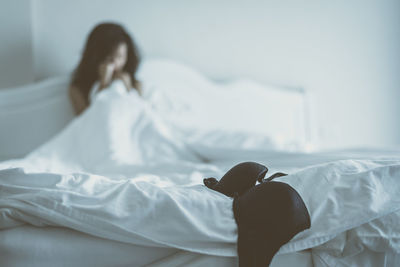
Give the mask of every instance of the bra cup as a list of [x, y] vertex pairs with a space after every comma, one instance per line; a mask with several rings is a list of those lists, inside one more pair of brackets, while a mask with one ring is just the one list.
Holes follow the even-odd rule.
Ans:
[[233, 202], [233, 209], [234, 215], [238, 228], [238, 253], [240, 266], [246, 266], [252, 262], [252, 266], [265, 266], [270, 263], [273, 257], [280, 248], [283, 245], [290, 241], [295, 235], [311, 226], [309, 213], [303, 201], [297, 191], [289, 185], [285, 183], [272, 181], [260, 184], [247, 191], [244, 195], [236, 197]]

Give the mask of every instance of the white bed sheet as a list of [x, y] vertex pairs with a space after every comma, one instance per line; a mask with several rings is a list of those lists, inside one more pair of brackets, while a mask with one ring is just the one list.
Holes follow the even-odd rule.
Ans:
[[[150, 247], [128, 244], [96, 237], [72, 230], [67, 228], [51, 227], [42, 228], [30, 226], [22, 226], [16, 228], [0, 231], [0, 266], [15, 267], [30, 267], [71, 266], [81, 267], [92, 266], [102, 267], [115, 266], [143, 266], [154, 267], [177, 266], [207, 266], [230, 267], [237, 266], [237, 257], [220, 257], [189, 252], [171, 248]], [[271, 267], [279, 267], [290, 266], [309, 267], [313, 266], [311, 252], [309, 251], [302, 251], [288, 254], [284, 254], [276, 256], [271, 264]]]
[[162, 248], [152, 247], [152, 248], [109, 240], [89, 235], [66, 228], [48, 227], [43, 228], [25, 225], [20, 227], [0, 231], [0, 266], [33, 266], [31, 267], [48, 266], [142, 266], [158, 259], [169, 256], [179, 250], [172, 248]]
[[[349, 151], [312, 154], [294, 154], [278, 153], [266, 155], [262, 162], [271, 167], [271, 171], [278, 170], [287, 172], [292, 175], [281, 178], [299, 191], [310, 211], [312, 220], [312, 228], [299, 234], [281, 249], [278, 254], [289, 253], [311, 248], [315, 266], [329, 266], [333, 262], [339, 261], [360, 263], [371, 256], [384, 267], [391, 255], [399, 255], [400, 243], [400, 233], [397, 221], [400, 216], [397, 197], [399, 173], [393, 166], [398, 160], [396, 151]], [[57, 212], [51, 212], [47, 215], [37, 213], [36, 209], [27, 209], [25, 203], [16, 208], [8, 200], [0, 199], [3, 228], [8, 219], [19, 224], [27, 223], [39, 226], [62, 225], [105, 238], [142, 246], [179, 247], [185, 239], [176, 239], [168, 244], [147, 239], [126, 231], [124, 238], [114, 230], [102, 224], [98, 224], [99, 229], [87, 228], [82, 220], [74, 226]], [[187, 251], [193, 251], [216, 256], [235, 256], [235, 228], [230, 207], [232, 201], [220, 194], [209, 190], [201, 186], [195, 191], [201, 192], [206, 199], [226, 204], [228, 206], [220, 210], [217, 205], [211, 208], [213, 214], [223, 211], [226, 215], [213, 216], [211, 221], [203, 226], [207, 228], [207, 232], [193, 232], [192, 238], [193, 243], [186, 243], [183, 248]], [[380, 189], [379, 179], [397, 179], [397, 184], [391, 184], [392, 189], [386, 187], [382, 193], [390, 195], [391, 199], [386, 198], [374, 190], [377, 195], [366, 194], [362, 203], [352, 200], [352, 194], [343, 195], [343, 203], [331, 194], [326, 179], [338, 182], [338, 175], [344, 171], [349, 179], [355, 178], [364, 186]], [[29, 182], [38, 181], [43, 174], [30, 173], [27, 179], [21, 179], [16, 176], [2, 177], [2, 194], [10, 189], [9, 185], [20, 186], [22, 181], [29, 193]], [[298, 175], [305, 172], [304, 177], [313, 178], [306, 172], [313, 172], [325, 178], [313, 181], [312, 186], [318, 186], [320, 182], [325, 183], [322, 189], [308, 194], [306, 187], [311, 183], [299, 183]], [[189, 225], [182, 220], [160, 219], [164, 222], [169, 221], [174, 222], [174, 227], [168, 226], [163, 229], [181, 237], [180, 227], [185, 228]], [[237, 159], [216, 163], [216, 173], [223, 173], [237, 161], [244, 159]], [[145, 219], [147, 230], [141, 228], [143, 234], [160, 230], [154, 222]], [[202, 177], [202, 170], [211, 171], [200, 164], [200, 168], [189, 178], [195, 180]], [[343, 217], [339, 214], [344, 211], [343, 204], [356, 207], [355, 211], [347, 214]], [[321, 194], [331, 195], [331, 199], [315, 208], [315, 204], [321, 200]], [[26, 204], [39, 207], [47, 202], [36, 202], [32, 199], [25, 198]], [[196, 217], [196, 226], [204, 224], [204, 212]], [[179, 205], [182, 210], [189, 208], [183, 198]], [[349, 190], [349, 184], [340, 183], [335, 185]], [[78, 183], [87, 189], [95, 189], [86, 183]], [[364, 173], [368, 179], [356, 177], [357, 173]], [[41, 199], [48, 199], [60, 203], [56, 198], [47, 196]], [[327, 210], [331, 212], [329, 220], [324, 220]], [[64, 185], [67, 181], [74, 189], [72, 181], [64, 177]], [[49, 181], [51, 174], [47, 173], [43, 179]], [[58, 191], [57, 196], [61, 197], [66, 192]], [[207, 244], [198, 241], [204, 239], [209, 239]], [[202, 208], [201, 202], [196, 201], [196, 206]], [[312, 165], [321, 161], [331, 163]], [[220, 231], [227, 231], [222, 235], [214, 234]], [[355, 198], [361, 192], [354, 190]], [[353, 158], [349, 160], [338, 161], [339, 159]], [[206, 215], [211, 212], [208, 205]], [[322, 209], [327, 205], [331, 205], [331, 208]], [[79, 201], [71, 204], [75, 205], [83, 202]], [[13, 178], [15, 182], [7, 185]], [[107, 210], [99, 207], [100, 212]], [[96, 178], [102, 180], [101, 175]], [[89, 213], [94, 212], [90, 208]]]
[[[287, 244], [281, 248], [278, 254], [290, 253], [311, 248], [326, 262], [331, 258], [351, 257], [367, 251], [400, 253], [400, 225], [393, 223], [400, 220], [400, 153], [375, 152], [367, 151], [364, 155], [349, 152], [308, 154], [273, 151], [260, 140], [257, 150], [239, 146], [227, 148], [208, 147], [204, 154], [186, 143], [179, 128], [170, 127], [150, 105], [135, 95], [122, 96], [109, 89], [100, 93], [93, 104], [58, 135], [23, 159], [0, 162], [0, 229], [8, 229], [28, 224], [40, 227], [61, 226], [103, 238], [136, 245], [174, 248], [207, 255], [230, 257], [236, 256], [236, 225], [233, 218], [231, 199], [202, 185], [202, 178], [211, 176], [220, 177], [237, 162], [258, 158], [259, 162], [271, 167], [271, 171], [287, 171], [290, 175], [278, 179], [293, 186], [303, 198], [311, 214], [311, 228], [298, 234]], [[210, 156], [215, 161], [207, 163], [201, 160]]]

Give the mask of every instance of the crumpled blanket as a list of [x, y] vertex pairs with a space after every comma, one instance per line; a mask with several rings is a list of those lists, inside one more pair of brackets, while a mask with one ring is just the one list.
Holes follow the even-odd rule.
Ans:
[[[73, 121], [58, 135], [23, 159], [0, 162], [0, 230], [25, 224], [32, 224], [40, 227], [50, 225], [66, 227], [101, 237], [128, 243], [175, 247], [188, 251], [221, 256], [236, 256], [237, 230], [232, 211], [232, 199], [205, 187], [202, 183], [204, 177], [220, 177], [232, 166], [215, 162], [205, 163], [200, 155], [178, 137], [177, 130], [166, 124], [160, 115], [135, 94], [123, 96], [116, 94], [111, 90], [104, 90], [84, 113]], [[275, 179], [288, 184], [300, 194], [311, 215], [311, 228], [298, 234], [277, 253], [286, 253], [311, 248], [328, 262], [330, 258], [342, 257], [359, 253], [365, 248], [376, 251], [389, 251], [399, 254], [400, 212], [400, 159], [394, 160], [350, 159], [312, 165], [313, 156], [299, 154], [290, 159], [297, 164], [303, 162], [309, 167], [292, 169], [287, 176]], [[261, 163], [269, 167], [268, 159], [279, 159], [271, 152]], [[240, 156], [241, 147], [235, 149]], [[213, 148], [209, 146], [210, 155]]]

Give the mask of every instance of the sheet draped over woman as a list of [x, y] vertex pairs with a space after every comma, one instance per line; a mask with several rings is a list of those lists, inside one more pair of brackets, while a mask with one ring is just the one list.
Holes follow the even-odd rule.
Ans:
[[123, 82], [116, 79], [108, 88], [92, 95], [93, 99], [91, 106], [82, 114], [69, 124], [63, 131], [48, 142], [27, 156], [27, 159], [34, 161], [39, 158], [52, 159], [44, 171], [58, 171], [68, 165], [68, 170], [83, 171], [94, 173], [102, 173], [126, 165], [152, 165], [177, 161], [198, 162], [199, 158], [195, 154], [185, 147], [185, 144], [174, 136], [173, 132], [157, 113], [153, 111], [150, 105], [139, 96], [136, 90], [126, 91]]

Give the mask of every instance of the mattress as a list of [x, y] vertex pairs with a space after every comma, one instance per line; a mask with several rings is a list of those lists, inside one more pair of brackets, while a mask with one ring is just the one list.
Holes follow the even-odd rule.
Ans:
[[[236, 261], [237, 226], [233, 218], [232, 199], [204, 186], [203, 179], [207, 177], [221, 178], [234, 164], [245, 161], [256, 161], [268, 166], [270, 173], [285, 172], [290, 175], [276, 179], [290, 185], [300, 194], [310, 212], [312, 228], [298, 234], [280, 249], [272, 265], [297, 266], [305, 258], [305, 266], [312, 261], [315, 266], [332, 266], [343, 260], [342, 264], [364, 266], [366, 261], [382, 267], [389, 262], [388, 253], [399, 253], [400, 214], [400, 183], [400, 152], [383, 150], [340, 151], [308, 153], [303, 127], [282, 127], [295, 125], [281, 113], [288, 110], [287, 116], [298, 122], [293, 115], [301, 112], [289, 108], [295, 106], [301, 107], [301, 96], [265, 89], [249, 83], [233, 83], [227, 95], [224, 87], [219, 90], [207, 83], [197, 87], [163, 80], [156, 85], [146, 87], [143, 99], [132, 93], [122, 96], [116, 93], [120, 83], [115, 83], [107, 90], [101, 91], [88, 109], [69, 123], [62, 131], [23, 158], [0, 162], [0, 265], [11, 266], [140, 266], [144, 265], [167, 266], [191, 265], [232, 266]], [[245, 95], [251, 109], [237, 108]], [[154, 71], [149, 71], [149, 79], [154, 80]], [[218, 115], [210, 123], [210, 113]], [[44, 125], [39, 122], [38, 127], [45, 129]], [[278, 99], [289, 101], [287, 105]], [[273, 103], [280, 105], [275, 109]]]
[[[58, 266], [148, 266], [154, 267], [163, 266], [237, 266], [237, 257], [221, 257], [201, 254], [184, 251], [178, 249], [163, 247], [151, 247], [128, 244], [105, 239], [86, 234], [66, 228], [56, 227], [46, 227], [23, 226], [2, 231], [0, 231], [0, 266], [14, 267], [25, 266], [33, 267]], [[304, 251], [286, 254], [276, 255], [271, 265], [276, 267], [281, 266], [313, 266], [310, 250]]]

